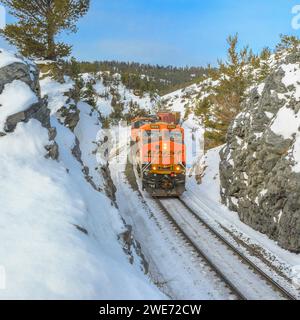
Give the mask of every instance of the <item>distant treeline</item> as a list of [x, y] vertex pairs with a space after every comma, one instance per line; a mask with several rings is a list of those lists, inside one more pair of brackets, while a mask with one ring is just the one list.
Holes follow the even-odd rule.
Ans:
[[66, 69], [76, 70], [81, 73], [95, 73], [101, 71], [109, 71], [112, 73], [119, 73], [122, 77], [122, 81], [129, 89], [138, 90], [142, 92], [156, 92], [162, 95], [184, 87], [199, 80], [207, 73], [207, 69], [202, 67], [181, 67], [165, 66], [145, 64], [114, 61], [105, 61], [85, 62], [87, 61], [78, 62], [73, 59], [71, 61], [66, 63]]

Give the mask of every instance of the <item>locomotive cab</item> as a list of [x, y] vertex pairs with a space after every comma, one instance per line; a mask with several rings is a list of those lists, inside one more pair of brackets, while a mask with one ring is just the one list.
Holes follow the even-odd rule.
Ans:
[[141, 127], [139, 133], [139, 169], [142, 179], [143, 189], [152, 195], [160, 197], [179, 196], [185, 191], [186, 171], [186, 165], [184, 137], [184, 130], [180, 126], [167, 124], [168, 123], [158, 123], [154, 124], [148, 124]]

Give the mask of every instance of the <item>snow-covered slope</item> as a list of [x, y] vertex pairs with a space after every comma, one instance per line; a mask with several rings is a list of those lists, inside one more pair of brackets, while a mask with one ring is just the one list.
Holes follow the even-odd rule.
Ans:
[[99, 72], [95, 74], [86, 73], [81, 75], [85, 85], [87, 85], [87, 83], [91, 83], [95, 91], [96, 104], [98, 110], [102, 116], [107, 117], [113, 112], [113, 100], [123, 106], [122, 114], [126, 114], [129, 110], [131, 105], [136, 104], [139, 108], [147, 111], [151, 111], [157, 102], [159, 98], [156, 94], [152, 96], [150, 94], [146, 93], [141, 96], [135, 94], [134, 90], [131, 90], [125, 87], [121, 80], [121, 75], [117, 73], [116, 74], [112, 74], [108, 72]]
[[[1, 104], [0, 111], [1, 126], [0, 145], [0, 193], [1, 210], [0, 215], [1, 269], [5, 278], [5, 289], [0, 291], [0, 299], [141, 299], [145, 298], [154, 299], [163, 297], [159, 291], [142, 272], [138, 260], [131, 264], [124, 252], [118, 238], [126, 230], [117, 210], [102, 190], [103, 178], [96, 162], [94, 152], [97, 147], [93, 139], [101, 128], [97, 114], [92, 112], [87, 104], [79, 103], [80, 118], [73, 132], [66, 125], [58, 111], [66, 102], [64, 94], [71, 84], [60, 85], [49, 78], [42, 81], [42, 92], [48, 94], [50, 112], [43, 112], [43, 119], [39, 119], [40, 110], [36, 111], [35, 105], [38, 100], [41, 108], [47, 109], [41, 99], [30, 88], [30, 80], [9, 83], [4, 85], [0, 95]], [[6, 52], [5, 59], [0, 54], [0, 66], [10, 69], [10, 76], [16, 70], [16, 61], [29, 71], [32, 67], [26, 61]], [[14, 130], [6, 131], [8, 117], [22, 111], [13, 120], [17, 122]], [[13, 90], [18, 88], [22, 91]]]
[[201, 82], [194, 84], [188, 87], [181, 89], [169, 94], [163, 96], [161, 100], [161, 104], [172, 110], [177, 112], [181, 112], [183, 116], [187, 115], [193, 112], [198, 102], [203, 99], [211, 93], [211, 87], [215, 86], [218, 82], [215, 82], [210, 79], [206, 79]]

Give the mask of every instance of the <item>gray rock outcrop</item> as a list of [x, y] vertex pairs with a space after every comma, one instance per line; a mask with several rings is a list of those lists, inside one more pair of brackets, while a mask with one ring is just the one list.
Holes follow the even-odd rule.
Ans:
[[[42, 126], [48, 130], [49, 138], [49, 145], [45, 146], [47, 152], [46, 157], [57, 159], [59, 153], [58, 146], [54, 140], [56, 136], [56, 132], [55, 129], [51, 128], [50, 119], [50, 111], [47, 107], [47, 103], [46, 99], [42, 99], [40, 93], [39, 76], [39, 72], [36, 66], [31, 62], [19, 57], [15, 57], [11, 53], [9, 59], [13, 59], [17, 60], [0, 68], [0, 95], [1, 95], [6, 85], [16, 80], [19, 80], [27, 84], [36, 95], [38, 101], [30, 106], [25, 110], [11, 115], [6, 118], [4, 126], [4, 132], [0, 132], [0, 138], [14, 131], [19, 122], [27, 122], [31, 119], [37, 119], [42, 125]], [[4, 53], [1, 50], [0, 53]], [[17, 96], [18, 92], [15, 93]]]
[[[272, 126], [282, 108], [293, 110], [296, 120], [300, 107], [300, 103], [296, 94], [296, 88], [299, 84], [296, 79], [295, 85], [285, 86], [283, 79], [286, 75], [283, 67], [291, 63], [295, 64], [295, 69], [300, 66], [300, 53], [288, 55], [284, 61], [280, 61], [266, 80], [265, 84], [253, 89], [243, 106], [243, 110], [232, 123], [229, 129], [227, 137], [227, 143], [220, 153], [221, 159], [220, 167], [221, 189], [222, 201], [232, 210], [238, 212], [241, 220], [255, 229], [267, 235], [284, 248], [294, 252], [300, 253], [300, 173], [294, 169], [296, 159], [292, 155], [296, 142], [296, 137], [299, 133], [299, 128], [288, 138], [273, 131]], [[283, 128], [291, 125], [283, 121], [279, 124]]]

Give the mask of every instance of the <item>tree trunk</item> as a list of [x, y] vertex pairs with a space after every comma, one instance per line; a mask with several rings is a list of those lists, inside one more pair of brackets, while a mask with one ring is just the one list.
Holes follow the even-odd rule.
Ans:
[[47, 56], [46, 58], [50, 60], [56, 61], [57, 60], [56, 53], [56, 48], [54, 38], [54, 33], [51, 31], [51, 27], [49, 27], [47, 37]]
[[53, 13], [52, 9], [53, 1], [49, 1], [48, 4], [47, 12], [46, 16], [47, 26], [47, 54], [46, 52], [47, 57], [46, 58], [50, 60], [56, 61], [57, 59], [56, 53], [55, 36], [55, 31], [53, 17]]

